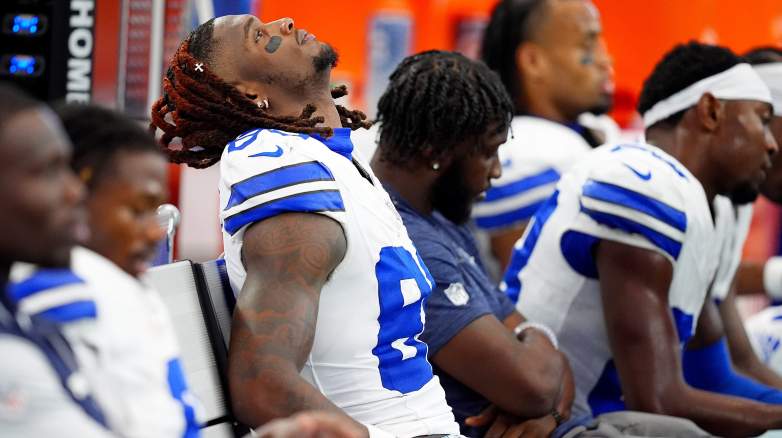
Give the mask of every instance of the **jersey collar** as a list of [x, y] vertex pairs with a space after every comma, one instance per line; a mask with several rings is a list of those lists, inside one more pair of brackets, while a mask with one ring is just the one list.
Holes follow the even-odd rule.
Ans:
[[314, 135], [315, 138], [323, 143], [332, 151], [345, 157], [350, 160], [352, 160], [352, 152], [354, 147], [350, 137], [352, 130], [348, 128], [334, 128], [332, 137], [325, 138], [319, 135]]

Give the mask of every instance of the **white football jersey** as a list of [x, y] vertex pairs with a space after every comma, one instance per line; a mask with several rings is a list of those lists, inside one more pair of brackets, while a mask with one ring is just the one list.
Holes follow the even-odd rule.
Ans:
[[489, 231], [498, 230], [530, 219], [537, 210], [553, 191], [561, 175], [574, 164], [584, 158], [592, 149], [588, 143], [572, 129], [564, 125], [541, 118], [530, 116], [515, 116], [512, 121], [507, 142], [500, 146], [498, 152], [502, 168], [502, 176], [492, 182], [492, 187], [487, 191], [485, 199], [474, 206], [473, 217], [478, 228]]
[[729, 198], [717, 195], [713, 204], [716, 216], [721, 219], [718, 223], [718, 232], [725, 237], [721, 239], [722, 247], [719, 253], [719, 265], [715, 279], [711, 289], [711, 297], [719, 302], [725, 299], [731, 288], [742, 257], [743, 247], [750, 228], [753, 212], [753, 204], [748, 204], [739, 206], [735, 206]]
[[61, 330], [78, 359], [80, 368], [95, 389], [95, 398], [102, 409], [112, 430], [124, 437], [198, 437], [197, 403], [187, 389], [179, 358], [178, 342], [167, 309], [156, 291], [150, 289], [105, 258], [85, 248], [77, 248], [72, 252], [72, 269], [44, 269], [33, 271], [24, 278], [18, 279], [20, 268], [15, 276], [18, 281], [10, 290], [10, 294], [17, 304], [19, 313], [46, 319], [61, 325]]
[[326, 215], [341, 224], [347, 240], [347, 253], [321, 290], [314, 343], [301, 374], [330, 400], [358, 421], [400, 436], [457, 433], [459, 429], [445, 400], [444, 392], [427, 359], [427, 346], [417, 339], [424, 329], [424, 301], [431, 291], [433, 281], [409, 238], [405, 228], [389, 197], [367, 164], [351, 157], [353, 147], [348, 129], [340, 128], [328, 139], [273, 130], [254, 130], [240, 136], [225, 148], [220, 164], [220, 198], [226, 265], [233, 290], [240, 292], [246, 276], [241, 256], [244, 231], [248, 225], [284, 212], [304, 212]]
[[763, 363], [764, 363], [777, 373], [782, 375], [782, 340], [782, 306], [771, 306], [745, 320], [745, 328], [754, 350]]
[[31, 333], [29, 326], [23, 329], [13, 321], [4, 304], [0, 304], [0, 354], [3, 358], [0, 362], [0, 438], [66, 436], [89, 438], [100, 438], [117, 437], [106, 427], [103, 413], [92, 398], [92, 389], [67, 348], [57, 344], [65, 342], [55, 331], [54, 336], [42, 335], [48, 331]]
[[715, 275], [718, 261], [714, 256], [721, 244], [715, 229], [705, 193], [699, 181], [678, 161], [657, 147], [645, 144], [602, 145], [563, 176], [556, 190], [534, 217], [516, 246], [502, 286], [511, 298], [517, 301], [518, 310], [531, 320], [543, 323], [555, 330], [560, 342], [560, 348], [569, 358], [576, 384], [574, 415], [589, 414], [595, 415], [623, 409], [622, 392], [606, 332], [597, 269], [593, 254], [594, 245], [602, 240], [609, 240], [657, 252], [673, 263], [673, 276], [668, 299], [681, 344], [691, 337], [709, 287]]

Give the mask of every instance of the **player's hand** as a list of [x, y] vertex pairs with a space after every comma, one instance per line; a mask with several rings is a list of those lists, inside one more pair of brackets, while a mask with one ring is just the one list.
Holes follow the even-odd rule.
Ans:
[[[519, 424], [513, 425], [506, 430], [501, 436], [504, 438], [508, 437], [512, 438], [516, 437], [533, 438], [547, 438], [553, 433], [557, 426], [555, 419], [549, 415], [538, 419], [526, 420]], [[487, 434], [486, 437], [491, 436]], [[500, 435], [495, 435], [499, 437]]]
[[369, 432], [342, 416], [327, 412], [311, 411], [300, 413], [288, 418], [274, 420], [256, 430], [253, 436], [264, 438], [367, 438]]
[[476, 416], [472, 416], [465, 419], [465, 425], [472, 427], [482, 427], [486, 426], [490, 424], [495, 420], [499, 413], [499, 411], [495, 405], [490, 405]]
[[482, 427], [491, 425], [485, 435], [486, 438], [513, 438], [517, 437], [532, 438], [548, 438], [557, 427], [555, 419], [550, 415], [536, 419], [528, 420], [523, 420], [509, 414], [504, 413], [498, 409], [494, 405], [490, 405], [479, 414], [465, 419], [465, 425], [473, 427]]

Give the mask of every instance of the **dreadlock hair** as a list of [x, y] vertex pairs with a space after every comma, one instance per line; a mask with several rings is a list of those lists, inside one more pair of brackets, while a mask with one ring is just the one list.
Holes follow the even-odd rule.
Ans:
[[155, 142], [154, 137], [138, 123], [118, 113], [108, 109], [92, 105], [76, 104], [66, 104], [55, 108], [73, 145], [73, 153], [71, 161], [71, 165], [77, 175], [81, 175], [90, 190], [94, 189], [99, 181], [105, 176], [112, 174], [111, 160], [121, 151], [128, 151], [158, 154], [162, 154]]
[[[466, 139], [483, 134], [492, 123], [502, 123], [502, 129], [508, 128], [513, 112], [513, 105], [497, 74], [489, 69], [483, 62], [471, 60], [458, 53], [432, 50], [424, 52], [405, 58], [391, 75], [389, 83], [378, 104], [377, 121], [380, 127], [379, 147], [382, 159], [399, 166], [409, 165], [410, 160], [420, 157], [424, 151], [430, 151], [432, 159], [436, 160], [445, 155], [455, 146]], [[481, 147], [477, 144], [473, 147], [477, 150]]]
[[[510, 94], [515, 105], [520, 105], [522, 101], [522, 91], [520, 77], [521, 73], [517, 69], [515, 52], [519, 45], [531, 39], [543, 17], [547, 0], [501, 0], [496, 6], [493, 11], [482, 41], [481, 56], [484, 62], [493, 70], [499, 73], [501, 80]], [[523, 112], [523, 108], [516, 107], [516, 112]]]
[[[639, 113], [643, 114], [659, 102], [701, 80], [727, 70], [740, 63], [744, 60], [725, 47], [704, 44], [692, 41], [686, 44], [679, 44], [667, 53], [658, 63], [649, 77], [644, 81], [637, 109]], [[678, 124], [687, 110], [685, 109], [659, 122], [671, 126]]]
[[782, 48], [769, 46], [767, 46], [754, 48], [743, 55], [748, 62], [753, 65], [782, 62]]
[[0, 106], [0, 134], [2, 134], [11, 119], [18, 114], [27, 110], [39, 107], [44, 107], [45, 105], [32, 97], [14, 85], [0, 81], [0, 102], [3, 102]]
[[[295, 133], [316, 134], [327, 137], [334, 133], [330, 127], [316, 126], [324, 121], [324, 117], [312, 117], [317, 108], [308, 103], [299, 116], [278, 117], [271, 115], [238, 90], [212, 72], [208, 65], [214, 63], [215, 47], [213, 38], [214, 20], [209, 20], [194, 30], [181, 44], [172, 59], [163, 82], [163, 96], [152, 105], [150, 130], [160, 128], [163, 132], [160, 142], [171, 163], [183, 163], [195, 168], [206, 168], [218, 162], [225, 145], [242, 133], [258, 128], [277, 129]], [[371, 126], [362, 112], [337, 105], [342, 125], [354, 129]], [[347, 95], [347, 88], [342, 86], [332, 89], [331, 94], [334, 99]], [[171, 146], [175, 138], [181, 139], [181, 149], [176, 149]], [[194, 68], [199, 63], [199, 69]]]

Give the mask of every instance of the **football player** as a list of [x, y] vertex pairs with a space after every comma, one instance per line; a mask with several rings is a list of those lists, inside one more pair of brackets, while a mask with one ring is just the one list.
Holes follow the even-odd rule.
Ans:
[[498, 72], [514, 103], [515, 113], [508, 142], [500, 147], [499, 155], [503, 168], [502, 175], [487, 193], [486, 199], [474, 208], [474, 217], [477, 227], [489, 233], [492, 257], [499, 262], [501, 273], [507, 266], [513, 245], [521, 236], [527, 222], [552, 192], [561, 174], [603, 141], [578, 122], [579, 115], [588, 111], [606, 112], [610, 107], [613, 95], [612, 65], [601, 39], [601, 24], [598, 12], [592, 1], [548, 0], [502, 0], [494, 9], [483, 40], [482, 57], [489, 67]]
[[[164, 132], [162, 139], [172, 160], [202, 168], [219, 162], [221, 218], [227, 270], [234, 290], [239, 292], [232, 325], [228, 376], [233, 409], [239, 420], [252, 427], [305, 410], [326, 410], [351, 418], [377, 435], [411, 436], [459, 432], [439, 381], [427, 359], [427, 346], [417, 338], [424, 330], [423, 303], [432, 290], [432, 281], [388, 195], [367, 164], [354, 156], [350, 128], [366, 127], [363, 114], [334, 105], [333, 97], [346, 94], [344, 88], [331, 90], [330, 73], [338, 58], [332, 48], [298, 27], [290, 17], [266, 23], [251, 15], [221, 17], [200, 26], [179, 46], [164, 80], [164, 96], [153, 106], [153, 124]], [[181, 138], [181, 147], [170, 145], [175, 137]]]
[[750, 435], [782, 426], [782, 407], [695, 389], [683, 380], [681, 365], [682, 349], [692, 335], [720, 261], [718, 255], [730, 233], [721, 233], [725, 216], [711, 206], [716, 195], [737, 193], [744, 188], [758, 188], [778, 147], [769, 130], [772, 114], [771, 93], [752, 67], [725, 48], [692, 43], [677, 46], [660, 61], [644, 85], [639, 105], [646, 127], [647, 143], [605, 145], [564, 175], [555, 192], [538, 211], [523, 238], [517, 243], [503, 285], [525, 315], [552, 327], [570, 361], [576, 382], [575, 413], [605, 414], [633, 410], [683, 417], [718, 435]]
[[[511, 101], [497, 75], [484, 64], [452, 52], [428, 51], [408, 57], [396, 68], [378, 105], [380, 144], [371, 165], [387, 189], [434, 281], [434, 290], [428, 300], [426, 310], [427, 324], [422, 338], [429, 346], [430, 357], [443, 384], [447, 399], [466, 436], [483, 436], [490, 427], [475, 427], [466, 418], [478, 415], [491, 404], [505, 412], [513, 425], [505, 434], [531, 433], [535, 430], [547, 436], [563, 421], [568, 419], [573, 395], [572, 375], [562, 354], [556, 350], [556, 340], [547, 328], [527, 322], [487, 274], [479, 258], [476, 243], [467, 225], [472, 205], [488, 188], [491, 180], [501, 173], [496, 150], [506, 139], [513, 108]], [[408, 117], [410, 106], [427, 109], [415, 118]]]
[[196, 418], [196, 403], [189, 394], [180, 363], [178, 342], [167, 310], [157, 292], [143, 285], [137, 278], [147, 267], [165, 231], [158, 225], [156, 210], [167, 198], [166, 160], [156, 145], [153, 137], [135, 122], [117, 113], [96, 106], [68, 105], [57, 110], [74, 147], [72, 166], [88, 189], [86, 204], [91, 235], [84, 247], [78, 247], [73, 251], [70, 270], [33, 269], [26, 272], [17, 266], [10, 296], [19, 311], [32, 318], [43, 318], [58, 326], [74, 349], [82, 367], [96, 389], [96, 395], [105, 412], [111, 428], [124, 436], [197, 437], [199, 425]]
[[71, 251], [74, 245], [87, 239], [89, 235], [84, 213], [84, 188], [68, 166], [71, 150], [70, 142], [55, 114], [47, 107], [8, 85], [0, 84], [0, 167], [0, 202], [4, 209], [0, 216], [0, 276], [3, 291], [0, 295], [0, 355], [0, 433], [4, 436], [60, 436], [64, 431], [73, 436], [94, 438], [111, 436], [103, 410], [96, 402], [89, 382], [76, 362], [73, 352], [56, 328], [38, 319], [19, 317], [6, 291], [12, 263], [21, 261], [53, 267], [64, 267], [69, 264]]

